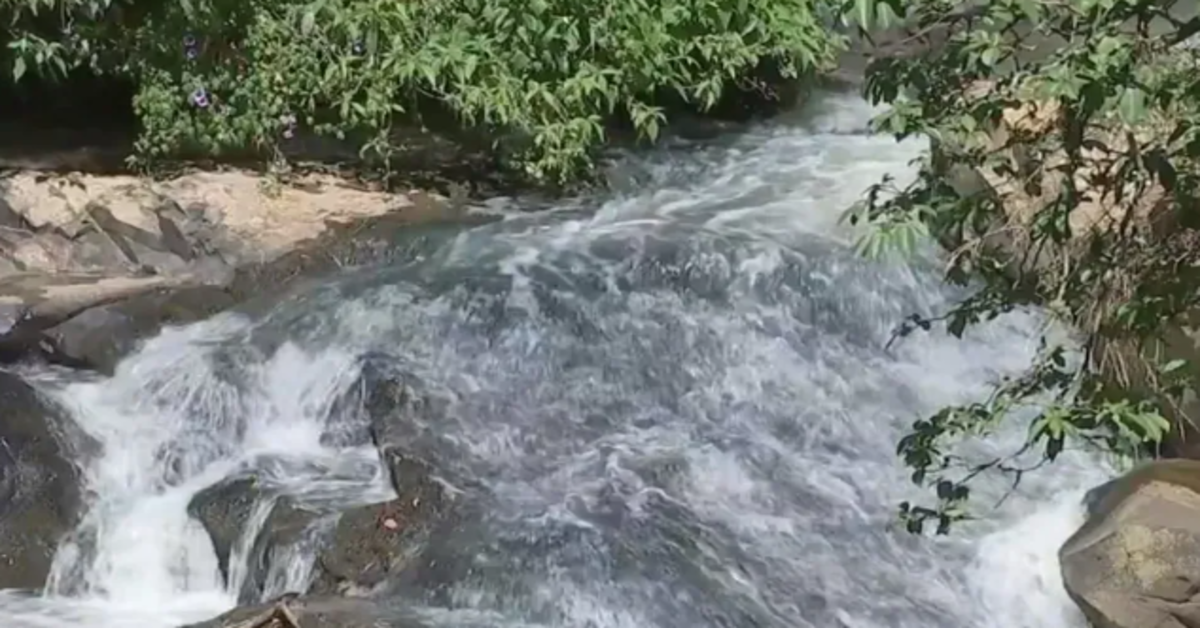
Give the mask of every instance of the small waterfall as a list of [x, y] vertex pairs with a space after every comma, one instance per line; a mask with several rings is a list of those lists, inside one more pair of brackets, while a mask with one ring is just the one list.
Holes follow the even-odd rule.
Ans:
[[[1032, 476], [984, 522], [936, 540], [915, 538], [888, 528], [896, 502], [918, 495], [894, 455], [895, 442], [912, 420], [939, 407], [983, 394], [997, 377], [1023, 368], [1033, 357], [1041, 323], [1036, 313], [1015, 313], [974, 329], [961, 341], [936, 332], [883, 348], [895, 324], [911, 312], [935, 313], [957, 296], [940, 282], [933, 255], [907, 263], [859, 260], [837, 217], [885, 172], [903, 176], [921, 147], [861, 133], [871, 110], [855, 99], [830, 95], [802, 114], [714, 141], [628, 157], [614, 166], [615, 191], [434, 239], [411, 261], [355, 270], [285, 299], [264, 315], [229, 314], [164, 332], [123, 363], [111, 379], [75, 382], [46, 372], [33, 377], [66, 405], [104, 451], [87, 466], [86, 481], [96, 497], [77, 533], [59, 551], [51, 596], [0, 595], [0, 625], [18, 628], [170, 628], [229, 610], [244, 574], [245, 547], [234, 550], [231, 591], [223, 586], [209, 538], [186, 510], [196, 492], [250, 468], [286, 494], [371, 503], [392, 494], [373, 449], [352, 438], [362, 420], [341, 401], [361, 380], [365, 356], [405, 374], [440, 401], [435, 428], [419, 444], [432, 460], [485, 487], [496, 503], [467, 538], [448, 539], [429, 549], [447, 557], [453, 579], [401, 601], [431, 626], [894, 628], [1083, 628], [1058, 579], [1055, 550], [1078, 522], [1080, 492], [1106, 478], [1107, 469], [1083, 455], [1065, 455], [1052, 473]], [[298, 546], [271, 577], [276, 593], [305, 582], [313, 553]], [[976, 448], [981, 456], [1016, 446], [1025, 432], [1018, 424]], [[1003, 478], [985, 478], [977, 488], [981, 505], [993, 502], [1008, 489]]]

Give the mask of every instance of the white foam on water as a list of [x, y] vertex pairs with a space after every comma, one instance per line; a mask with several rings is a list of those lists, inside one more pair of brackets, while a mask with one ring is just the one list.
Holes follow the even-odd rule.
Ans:
[[[599, 370], [565, 380], [539, 359], [557, 340], [534, 329], [516, 330], [499, 340], [452, 336], [441, 323], [456, 311], [446, 298], [422, 301], [393, 285], [306, 313], [286, 310], [317, 305], [284, 304], [273, 316], [320, 319], [325, 341], [254, 344], [258, 322], [232, 315], [165, 332], [125, 361], [111, 379], [48, 386], [101, 447], [84, 478], [95, 498], [76, 536], [62, 545], [47, 596], [0, 592], [0, 626], [16, 628], [171, 628], [221, 613], [237, 601], [221, 582], [210, 541], [185, 511], [195, 493], [256, 460], [274, 457], [298, 463], [273, 479], [295, 492], [342, 492], [363, 502], [386, 500], [390, 491], [369, 447], [341, 448], [322, 443], [339, 397], [355, 383], [361, 351], [389, 347], [466, 400], [486, 398], [504, 385], [513, 413], [487, 408], [508, 420], [455, 433], [467, 457], [503, 470], [522, 466], [537, 442], [553, 471], [532, 481], [501, 473], [490, 488], [515, 504], [547, 504], [542, 520], [573, 529], [596, 528], [574, 509], [595, 509], [613, 489], [623, 494], [633, 522], [653, 511], [656, 499], [682, 503], [709, 529], [726, 529], [748, 564], [721, 564], [727, 549], [698, 545], [698, 573], [721, 586], [735, 604], [782, 626], [1042, 628], [1083, 628], [1059, 581], [1055, 551], [1079, 522], [1079, 492], [1106, 477], [1106, 469], [1083, 455], [1066, 455], [1054, 473], [1035, 476], [987, 522], [935, 542], [882, 532], [893, 503], [914, 494], [892, 451], [904, 424], [922, 412], [984, 393], [997, 375], [1018, 370], [1032, 358], [1040, 323], [1031, 313], [1004, 317], [960, 341], [935, 335], [900, 344], [890, 355], [878, 352], [877, 331], [895, 323], [896, 302], [930, 308], [946, 298], [927, 269], [872, 265], [827, 254], [853, 237], [837, 218], [885, 173], [905, 175], [922, 146], [859, 133], [871, 111], [857, 99], [832, 96], [806, 125], [766, 125], [735, 141], [670, 157], [629, 158], [643, 179], [594, 210], [568, 206], [560, 215], [512, 216], [501, 226], [463, 234], [438, 252], [447, 268], [488, 264], [512, 282], [505, 306], [543, 316], [533, 270], [550, 269], [570, 281], [575, 263], [602, 267], [602, 284], [616, 287], [638, 268], [585, 252], [609, 242], [639, 253], [688, 231], [754, 242], [735, 253], [690, 249], [688, 268], [749, 293], [770, 288], [792, 255], [812, 259], [804, 288], [825, 299], [808, 310], [767, 300], [710, 308], [657, 293], [629, 293], [606, 320], [606, 341], [653, 355], [654, 335], [682, 335], [694, 346], [718, 346], [720, 355], [688, 355], [694, 364], [671, 364], [697, 383], [668, 409], [648, 403], [643, 417], [585, 446], [542, 437], [579, 407], [556, 410], [552, 402], [594, 403], [599, 397], [645, 399], [652, 391], [612, 388]], [[672, 583], [579, 582], [563, 577], [539, 579], [520, 608], [536, 619], [517, 618], [496, 590], [465, 583], [452, 594], [470, 609], [429, 609], [439, 626], [582, 626], [618, 628], [666, 625], [654, 611]], [[670, 490], [648, 484], [630, 468], [657, 457], [676, 459], [686, 469]], [[309, 577], [311, 556], [297, 554], [274, 578], [273, 590], [297, 586]], [[1024, 434], [1019, 426], [984, 445], [999, 451]], [[847, 312], [846, 331], [835, 335], [822, 325]], [[981, 487], [985, 499], [1005, 492], [998, 479]], [[780, 420], [790, 406], [804, 419]], [[763, 475], [764, 459], [775, 460], [770, 478]], [[246, 576], [235, 563], [234, 588]]]

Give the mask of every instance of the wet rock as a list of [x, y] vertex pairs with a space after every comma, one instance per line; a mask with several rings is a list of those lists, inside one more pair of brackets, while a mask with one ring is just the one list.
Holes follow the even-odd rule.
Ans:
[[250, 524], [256, 505], [267, 497], [255, 478], [238, 478], [225, 481], [203, 490], [196, 494], [188, 505], [188, 514], [201, 523], [211, 539], [222, 576], [228, 583], [230, 576], [230, 559], [233, 549]]
[[166, 292], [205, 285], [206, 276], [157, 277], [115, 277], [91, 274], [57, 274], [21, 273], [0, 278], [0, 323], [6, 323], [0, 331], [0, 361], [11, 362], [28, 355], [41, 355], [70, 366], [81, 366], [87, 364], [80, 356], [64, 355], [55, 339], [47, 335], [47, 331], [90, 309], [144, 296], [156, 292]]
[[385, 460], [412, 459], [419, 457], [438, 469], [438, 474], [456, 483], [465, 481], [471, 474], [465, 470], [456, 468], [460, 457], [439, 435], [439, 427], [449, 414], [451, 399], [447, 396], [429, 394], [416, 379], [389, 366], [391, 359], [386, 356], [375, 355], [369, 357], [363, 367], [363, 407], [372, 441]]
[[314, 175], [270, 193], [254, 173], [232, 171], [216, 173], [193, 173], [164, 182], [130, 176], [62, 175], [23, 171], [0, 178], [0, 266], [0, 362], [40, 356], [71, 366], [91, 365], [106, 372], [142, 338], [156, 333], [165, 324], [190, 322], [245, 301], [278, 294], [298, 281], [394, 255], [389, 245], [398, 231], [418, 224], [459, 221], [460, 217], [436, 196], [419, 193], [399, 194], [349, 188], [337, 177]]
[[121, 358], [131, 353], [142, 340], [153, 336], [165, 326], [183, 324], [202, 320], [233, 306], [237, 301], [228, 291], [217, 286], [197, 286], [173, 290], [156, 290], [119, 302], [89, 309], [59, 325], [47, 330], [46, 334], [55, 341], [60, 352], [103, 373], [111, 374]]
[[289, 496], [282, 497], [275, 503], [249, 551], [247, 577], [239, 592], [239, 600], [245, 603], [257, 602], [287, 592], [288, 585], [280, 579], [291, 561], [301, 556], [315, 556], [307, 593], [316, 595], [371, 596], [382, 590], [405, 570], [429, 543], [432, 534], [452, 522], [454, 501], [434, 478], [428, 466], [417, 460], [398, 458], [391, 460], [395, 477], [401, 478], [399, 498], [387, 502], [351, 508], [339, 513], [299, 503]]
[[[411, 618], [406, 618], [402, 611], [387, 608], [374, 601], [333, 597], [312, 597], [287, 600], [286, 605], [302, 628], [422, 628], [422, 624]], [[274, 607], [273, 602], [237, 608], [212, 620], [187, 626], [182, 628], [249, 628], [270, 615]], [[269, 622], [265, 625], [271, 627], [283, 625]]]
[[431, 536], [436, 530], [451, 524], [455, 514], [453, 500], [444, 487], [434, 479], [432, 471], [426, 463], [393, 452], [385, 457], [400, 497], [389, 502], [352, 509], [342, 514], [329, 540], [318, 556], [318, 573], [310, 591], [317, 594], [370, 595], [386, 585], [387, 581], [403, 572], [428, 544]]
[[1083, 526], [1066, 541], [1058, 553], [1064, 581], [1068, 593], [1096, 628], [1192, 628], [1200, 623], [1200, 460], [1161, 460], [1135, 470], [1091, 492], [1087, 498], [1089, 517]]
[[284, 573], [292, 559], [308, 553], [319, 541], [315, 538], [320, 531], [316, 525], [321, 518], [321, 513], [304, 507], [289, 497], [285, 496], [277, 500], [254, 539], [247, 556], [247, 568], [244, 580], [241, 584], [238, 598], [241, 603], [255, 603], [289, 592]]
[[14, 375], [0, 371], [0, 406], [3, 410], [3, 419], [0, 423], [0, 589], [17, 588], [40, 588], [44, 586], [58, 541], [75, 526], [80, 508], [79, 478], [63, 438], [64, 418], [31, 387]]

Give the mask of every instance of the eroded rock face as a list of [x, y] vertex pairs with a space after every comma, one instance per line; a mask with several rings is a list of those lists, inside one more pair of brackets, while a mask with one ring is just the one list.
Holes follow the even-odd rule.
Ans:
[[1200, 625], [1200, 462], [1189, 460], [1163, 460], [1144, 466], [1088, 494], [1089, 520], [1060, 548], [1059, 557], [1066, 590], [1096, 628], [1189, 628]]
[[[457, 219], [461, 212], [438, 196], [416, 192], [398, 194], [354, 188], [335, 176], [311, 175], [271, 191], [260, 176], [247, 172], [197, 172], [161, 182], [131, 176], [16, 172], [0, 176], [0, 262], [0, 363], [38, 354], [70, 366], [89, 366], [105, 372], [141, 338], [154, 334], [165, 324], [190, 322], [244, 300], [277, 293], [297, 278], [389, 256], [387, 236], [397, 228]], [[156, 310], [185, 310], [182, 316], [155, 315]], [[103, 347], [105, 337], [116, 337], [113, 347]], [[208, 302], [197, 305], [196, 294]]]
[[59, 435], [61, 415], [30, 386], [11, 373], [0, 372], [0, 589], [15, 588], [37, 589], [44, 586], [55, 550], [60, 539], [74, 527], [80, 510], [79, 476]]

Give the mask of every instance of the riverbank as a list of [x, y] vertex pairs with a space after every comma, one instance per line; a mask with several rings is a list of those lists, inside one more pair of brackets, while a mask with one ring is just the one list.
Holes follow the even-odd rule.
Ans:
[[415, 190], [405, 193], [367, 190], [337, 176], [308, 174], [283, 183], [251, 171], [226, 169], [153, 180], [129, 175], [63, 174], [13, 170], [0, 176], [0, 313], [5, 326], [0, 337], [0, 358], [9, 362], [37, 357], [61, 364], [107, 371], [139, 341], [166, 325], [197, 321], [260, 294], [285, 291], [291, 282], [302, 281], [339, 268], [376, 261], [387, 254], [385, 243], [396, 229], [441, 222], [477, 220], [466, 216], [464, 201]]

